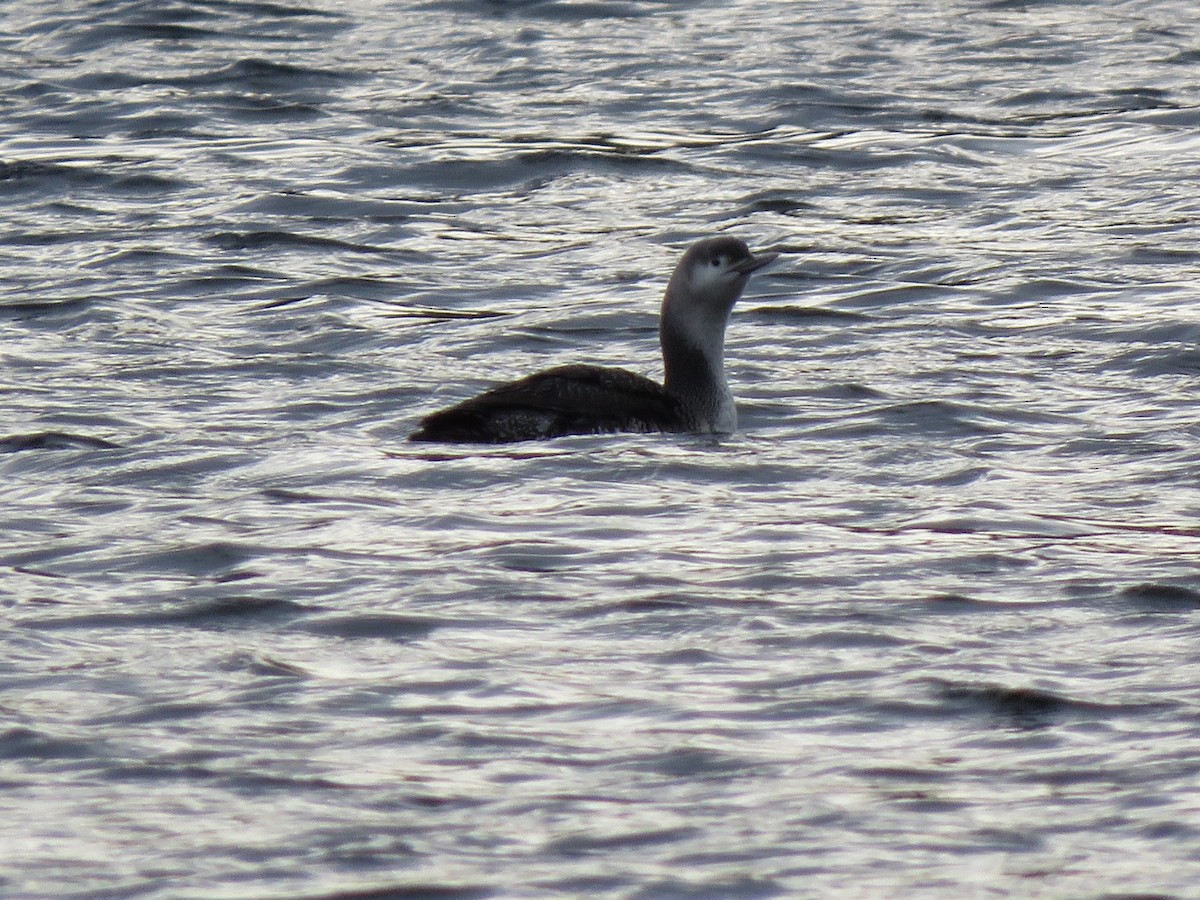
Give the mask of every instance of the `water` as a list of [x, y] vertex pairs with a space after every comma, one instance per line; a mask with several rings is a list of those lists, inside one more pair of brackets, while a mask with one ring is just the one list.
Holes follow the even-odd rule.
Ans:
[[[84, 2], [7, 4], [0, 14], [0, 287], [3, 651], [0, 655], [0, 891], [12, 897], [620, 896], [1190, 896], [1200, 876], [1199, 522], [1200, 28], [1188, 2], [937, 3], [627, 2]], [[419, 416], [498, 381], [571, 360], [620, 365], [657, 377], [657, 299], [683, 246], [716, 232], [785, 252], [735, 310], [727, 353], [742, 426], [738, 436], [592, 436], [484, 449], [405, 444]]]

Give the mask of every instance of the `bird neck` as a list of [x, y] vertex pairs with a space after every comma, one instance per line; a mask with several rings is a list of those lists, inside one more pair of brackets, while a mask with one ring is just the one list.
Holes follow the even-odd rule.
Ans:
[[728, 311], [710, 311], [690, 307], [681, 315], [672, 303], [671, 292], [664, 301], [660, 325], [660, 341], [664, 363], [664, 385], [666, 392], [676, 400], [691, 425], [715, 431], [733, 431], [736, 424], [734, 403], [724, 376], [724, 338]]

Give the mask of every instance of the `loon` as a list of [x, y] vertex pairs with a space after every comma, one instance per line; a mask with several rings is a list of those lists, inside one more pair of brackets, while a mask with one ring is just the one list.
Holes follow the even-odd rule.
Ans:
[[501, 443], [571, 435], [622, 432], [730, 433], [736, 431], [736, 407], [724, 376], [724, 339], [728, 317], [752, 274], [777, 258], [777, 252], [753, 254], [743, 241], [729, 236], [701, 240], [686, 251], [670, 279], [662, 304], [659, 331], [665, 374], [663, 385], [623, 369], [577, 364], [553, 368], [498, 386], [452, 407], [428, 415], [408, 440], [453, 443]]

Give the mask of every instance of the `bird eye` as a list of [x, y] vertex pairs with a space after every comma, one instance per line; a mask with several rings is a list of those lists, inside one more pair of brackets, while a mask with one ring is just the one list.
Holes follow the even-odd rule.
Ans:
[[718, 256], [711, 259], [711, 265], [714, 267], [718, 267], [722, 264], [723, 258]]

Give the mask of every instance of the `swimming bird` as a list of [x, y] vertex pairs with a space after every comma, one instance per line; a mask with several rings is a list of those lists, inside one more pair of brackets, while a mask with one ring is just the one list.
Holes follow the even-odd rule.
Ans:
[[620, 432], [730, 433], [736, 430], [736, 408], [724, 375], [724, 339], [728, 317], [753, 273], [776, 259], [778, 253], [751, 253], [744, 241], [728, 236], [704, 239], [690, 247], [680, 260], [668, 284], [662, 304], [659, 329], [665, 376], [662, 384], [623, 369], [577, 364], [552, 368], [494, 388], [454, 406], [426, 416], [409, 440], [468, 443], [500, 443], [581, 434]]

